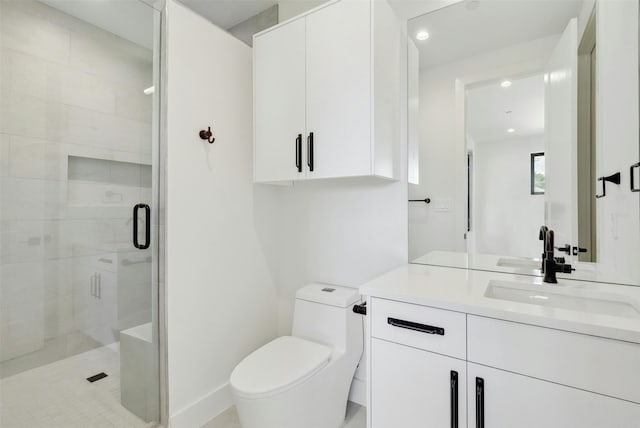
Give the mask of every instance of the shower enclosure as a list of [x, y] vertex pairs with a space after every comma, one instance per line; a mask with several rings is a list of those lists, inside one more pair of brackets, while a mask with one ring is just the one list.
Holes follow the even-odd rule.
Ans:
[[144, 426], [159, 419], [158, 273], [159, 118], [160, 12], [140, 1], [1, 0], [0, 13], [0, 426], [29, 426]]

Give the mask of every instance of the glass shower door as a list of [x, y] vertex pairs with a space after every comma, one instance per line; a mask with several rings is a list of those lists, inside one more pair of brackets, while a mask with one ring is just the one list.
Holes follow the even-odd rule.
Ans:
[[157, 237], [159, 90], [159, 46], [160, 12], [141, 1], [72, 2], [57, 0], [1, 0], [0, 5], [0, 307], [0, 425], [51, 426], [37, 403], [46, 402], [58, 410], [59, 426], [96, 424], [108, 415], [113, 425], [136, 426], [159, 420]]

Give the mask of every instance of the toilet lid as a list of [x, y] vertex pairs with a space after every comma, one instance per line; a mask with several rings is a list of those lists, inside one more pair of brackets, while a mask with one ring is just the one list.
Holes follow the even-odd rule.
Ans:
[[312, 376], [325, 366], [329, 361], [331, 353], [331, 348], [320, 344], [296, 337], [288, 336], [282, 336], [265, 345], [252, 353], [239, 363], [231, 374], [230, 383], [235, 392], [245, 396], [258, 396], [271, 395], [283, 390]]

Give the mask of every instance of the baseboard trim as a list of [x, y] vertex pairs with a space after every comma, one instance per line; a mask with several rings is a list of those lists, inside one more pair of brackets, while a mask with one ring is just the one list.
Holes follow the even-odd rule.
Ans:
[[349, 400], [358, 404], [362, 406], [366, 406], [366, 382], [363, 380], [358, 378], [354, 378], [352, 382], [351, 388], [349, 394]]
[[233, 401], [229, 384], [225, 383], [217, 389], [206, 395], [190, 405], [180, 410], [170, 417], [169, 428], [187, 428], [200, 427], [233, 405]]

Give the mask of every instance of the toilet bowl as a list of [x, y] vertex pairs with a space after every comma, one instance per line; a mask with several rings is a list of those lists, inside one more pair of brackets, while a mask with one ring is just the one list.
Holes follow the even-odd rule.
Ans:
[[363, 350], [363, 319], [352, 311], [352, 306], [361, 300], [356, 289], [324, 284], [311, 284], [298, 291], [295, 304], [292, 336], [282, 336], [256, 350], [239, 363], [231, 374], [230, 384], [242, 428], [338, 428], [343, 425], [350, 386]]

